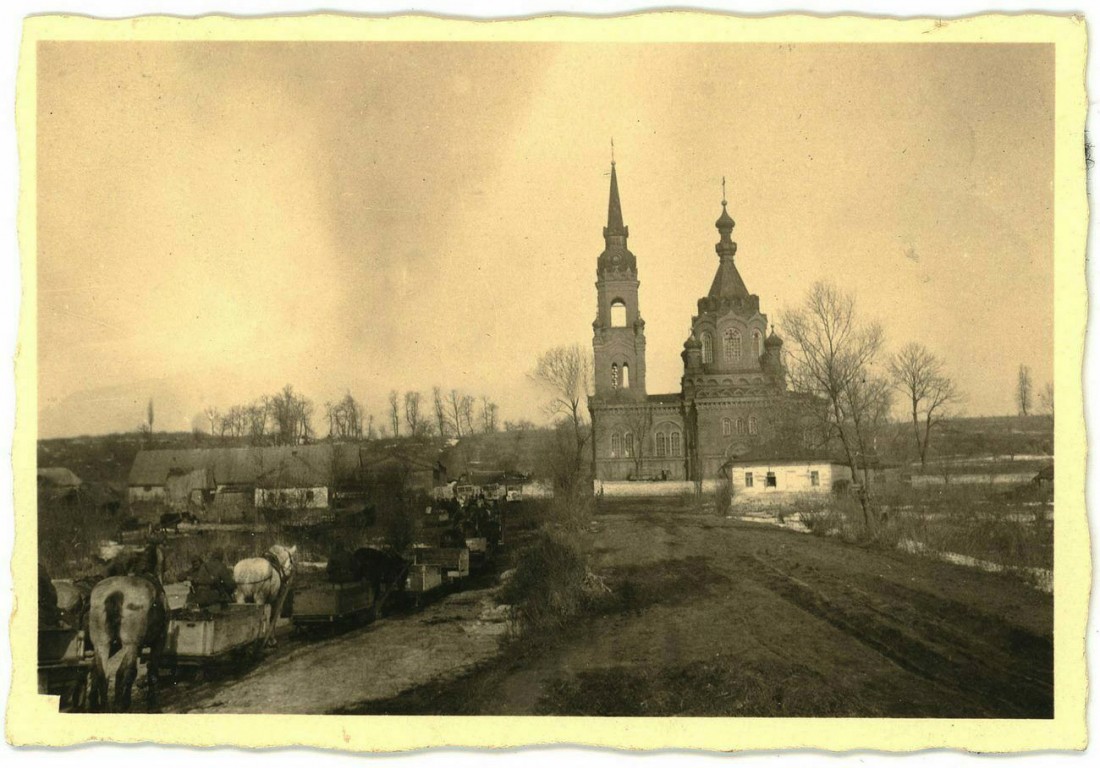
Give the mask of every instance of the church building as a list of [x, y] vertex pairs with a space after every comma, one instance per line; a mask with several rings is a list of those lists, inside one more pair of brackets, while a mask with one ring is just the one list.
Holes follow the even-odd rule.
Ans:
[[589, 398], [595, 480], [603, 481], [637, 479], [706, 480], [718, 478], [721, 467], [732, 459], [746, 455], [778, 429], [778, 418], [787, 395], [786, 376], [781, 356], [782, 341], [773, 330], [769, 335], [767, 316], [760, 311], [759, 297], [749, 292], [735, 264], [736, 245], [731, 236], [735, 224], [722, 199], [722, 211], [716, 223], [718, 266], [708, 293], [699, 299], [681, 355], [684, 364], [680, 392], [657, 394], [647, 393], [645, 325], [638, 302], [639, 274], [636, 256], [628, 249], [628, 227], [624, 225], [616, 169], [613, 161], [604, 249], [597, 260], [597, 316], [593, 323], [594, 395]]

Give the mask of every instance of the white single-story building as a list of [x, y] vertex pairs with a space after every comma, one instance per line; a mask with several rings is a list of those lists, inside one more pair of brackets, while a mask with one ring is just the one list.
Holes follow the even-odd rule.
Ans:
[[733, 502], [770, 499], [778, 501], [787, 496], [829, 494], [838, 486], [848, 487], [852, 480], [850, 468], [845, 464], [829, 457], [769, 458], [754, 458], [746, 456], [729, 460], [723, 468], [728, 474]]

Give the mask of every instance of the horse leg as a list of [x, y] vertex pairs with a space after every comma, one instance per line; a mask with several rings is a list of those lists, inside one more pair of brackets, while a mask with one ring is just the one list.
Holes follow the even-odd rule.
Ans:
[[120, 712], [127, 712], [131, 709], [133, 687], [137, 674], [137, 657], [139, 650], [128, 644], [119, 654], [120, 658], [116, 674], [115, 711]]
[[108, 687], [106, 665], [106, 653], [100, 651], [97, 647], [93, 659], [93, 666], [87, 682], [88, 686], [87, 702], [89, 711], [94, 712], [103, 712], [107, 704]]
[[151, 644], [150, 653], [147, 664], [146, 682], [147, 694], [147, 708], [149, 712], [159, 712], [158, 698], [159, 678], [159, 670], [166, 637], [162, 640], [154, 640]]

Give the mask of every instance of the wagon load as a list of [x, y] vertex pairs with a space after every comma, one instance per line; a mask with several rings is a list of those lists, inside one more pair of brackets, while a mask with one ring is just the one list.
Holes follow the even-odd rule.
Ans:
[[419, 564], [410, 565], [406, 578], [406, 592], [418, 594], [423, 594], [442, 586], [442, 570], [438, 565]]
[[455, 580], [467, 577], [470, 572], [470, 552], [468, 548], [418, 547], [413, 550], [413, 565], [427, 565], [436, 566], [441, 569], [446, 580]]
[[91, 664], [87, 654], [85, 634], [82, 630], [60, 627], [40, 628], [38, 638], [38, 693], [59, 696], [62, 710], [79, 710], [83, 705], [85, 689]]
[[270, 607], [264, 604], [247, 603], [205, 608], [188, 608], [175, 612], [169, 620], [168, 633], [165, 655], [179, 664], [200, 664], [236, 654], [258, 652], [265, 640], [270, 621]]
[[175, 583], [165, 584], [164, 587], [168, 610], [171, 612], [177, 611], [186, 607], [191, 593], [191, 584], [188, 580]]
[[337, 583], [327, 582], [317, 583], [296, 589], [293, 598], [293, 620], [295, 624], [307, 624], [332, 623], [367, 616], [375, 603], [374, 591], [370, 582], [363, 580]]
[[83, 663], [84, 659], [85, 637], [83, 631], [61, 626], [44, 628], [39, 629], [38, 652], [38, 660], [40, 665]]
[[465, 538], [466, 547], [472, 556], [485, 556], [488, 550], [488, 537], [480, 536], [478, 537]]

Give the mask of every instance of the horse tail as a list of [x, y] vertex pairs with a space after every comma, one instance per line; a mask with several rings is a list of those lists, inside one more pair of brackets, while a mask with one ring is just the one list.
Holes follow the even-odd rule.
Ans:
[[124, 596], [122, 591], [116, 590], [106, 597], [104, 604], [105, 610], [105, 621], [109, 643], [107, 654], [108, 658], [115, 655], [122, 648], [121, 633], [122, 611]]

